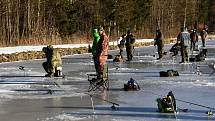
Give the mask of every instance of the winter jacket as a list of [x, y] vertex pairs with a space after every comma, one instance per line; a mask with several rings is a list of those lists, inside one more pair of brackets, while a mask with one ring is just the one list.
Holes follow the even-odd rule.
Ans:
[[164, 46], [163, 41], [162, 33], [161, 32], [157, 32], [156, 34], [156, 38], [154, 39], [155, 41], [154, 45], [158, 45], [156, 46], [163, 47]]
[[93, 41], [92, 50], [92, 55], [96, 56], [94, 55], [96, 55], [97, 44], [100, 39], [100, 37], [97, 29], [92, 29], [92, 35], [94, 39]]
[[190, 34], [188, 32], [184, 31], [185, 32], [180, 32], [177, 37], [177, 41], [181, 42], [180, 43], [180, 46], [187, 46], [188, 47], [190, 43], [189, 44], [190, 40]]
[[190, 35], [191, 41], [196, 42], [198, 42], [198, 36], [196, 32], [192, 32]]
[[61, 66], [62, 64], [62, 62], [61, 57], [59, 52], [53, 48], [49, 49], [47, 48], [45, 52], [46, 58], [48, 63], [52, 65]]
[[207, 35], [207, 33], [204, 29], [203, 31], [201, 31], [200, 35], [202, 39], [206, 39]]
[[100, 36], [100, 39], [97, 44], [97, 48], [96, 55], [99, 56], [107, 56], [108, 55], [109, 43], [109, 39], [105, 33], [104, 31]]
[[[51, 60], [52, 64], [56, 66], [61, 66], [62, 64], [61, 56], [59, 52], [58, 51], [54, 49], [53, 52], [53, 54]], [[56, 64], [53, 64], [54, 63]]]
[[131, 34], [130, 34], [126, 36], [126, 41], [125, 45], [128, 46], [132, 46], [135, 42], [135, 37]]

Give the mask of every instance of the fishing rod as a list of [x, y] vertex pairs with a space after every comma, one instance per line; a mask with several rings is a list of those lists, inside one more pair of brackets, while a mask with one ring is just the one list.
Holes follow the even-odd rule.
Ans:
[[200, 104], [195, 103], [187, 101], [186, 101], [179, 99], [176, 98], [176, 100], [182, 102], [194, 105], [206, 108], [212, 110], [214, 110], [215, 112], [215, 108], [207, 106]]
[[0, 80], [0, 85], [4, 85], [17, 84], [18, 86], [18, 84], [22, 85], [20, 84], [25, 84], [40, 85], [58, 85], [59, 88], [59, 85], [73, 85], [69, 83], [62, 83], [58, 84], [57, 82], [61, 82], [59, 81], [56, 82], [52, 80], [39, 81], [31, 80], [23, 80], [25, 81], [21, 80]]
[[[24, 72], [24, 75], [23, 76], [19, 75], [15, 75], [9, 76], [11, 75], [4, 76], [6, 75], [0, 76], [0, 77], [7, 78], [20, 77], [46, 77], [48, 76], [36, 75], [26, 75], [26, 70], [24, 66], [19, 66], [19, 68], [18, 69]], [[62, 74], [58, 76], [54, 76], [54, 78], [64, 78], [68, 77], [64, 74]]]
[[106, 99], [102, 99], [101, 97], [88, 93], [83, 93], [89, 95], [91, 97], [93, 97], [100, 100], [104, 101], [108, 103], [111, 103], [112, 104], [111, 109], [115, 110], [119, 109], [115, 106], [119, 106], [119, 104], [112, 101]]
[[[0, 84], [33, 84], [37, 85], [35, 84], [42, 85], [49, 85], [50, 81], [42, 81], [44, 82], [40, 81], [0, 81]], [[24, 75], [26, 76], [0, 76], [0, 78], [13, 78], [22, 77], [20, 78], [29, 77], [39, 77], [44, 78], [47, 76], [28, 76]], [[57, 78], [60, 78], [65, 79], [66, 77], [64, 74], [63, 76], [55, 77], [46, 77], [49, 78], [55, 78], [53, 79]], [[58, 87], [60, 87], [58, 83], [54, 81], [52, 81], [52, 83]]]
[[186, 103], [193, 105], [200, 106], [198, 107], [203, 107], [208, 109], [211, 111], [207, 111], [206, 114], [211, 115], [213, 115], [213, 112], [211, 110], [214, 110], [215, 112], [215, 108], [207, 106], [204, 105], [191, 102], [178, 99], [175, 99], [175, 100]]
[[[189, 101], [185, 101], [180, 99], [175, 98], [175, 100], [189, 104], [194, 105], [201, 107], [203, 107], [208, 109], [213, 110], [215, 111], [215, 108], [213, 107], [207, 106], [200, 104], [194, 103]], [[160, 95], [150, 91], [145, 91], [155, 95], [163, 97], [165, 96], [161, 95]]]
[[109, 100], [103, 99], [98, 96], [88, 93], [83, 93], [86, 94], [97, 99], [101, 99], [101, 100], [115, 105], [119, 106], [119, 104], [111, 101]]
[[[102, 98], [93, 94], [92, 94], [85, 92], [76, 92], [79, 93], [83, 93], [90, 96], [92, 98], [93, 97], [100, 100], [107, 102], [107, 103], [111, 103], [112, 104], [111, 109], [115, 110], [119, 109], [115, 106], [119, 106], [119, 104], [112, 101], [106, 99], [102, 99]], [[62, 89], [62, 88], [57, 82], [53, 82], [55, 85], [56, 86]], [[51, 92], [51, 94], [52, 94], [52, 93]]]

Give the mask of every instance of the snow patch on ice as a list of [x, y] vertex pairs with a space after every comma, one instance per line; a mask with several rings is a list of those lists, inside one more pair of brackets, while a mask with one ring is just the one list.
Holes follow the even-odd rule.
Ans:
[[111, 119], [111, 121], [139, 121], [141, 120], [129, 119]]
[[14, 91], [6, 90], [2, 89], [0, 89], [0, 93], [11, 93], [16, 91]]
[[194, 84], [198, 86], [202, 86], [215, 87], [215, 82], [212, 82], [208, 80], [196, 80], [196, 82]]
[[94, 63], [86, 63], [82, 62], [70, 63], [69, 63], [68, 62], [64, 64], [70, 64], [81, 65], [89, 65], [87, 66], [91, 65], [94, 65]]
[[70, 121], [76, 121], [86, 119], [89, 117], [82, 117], [74, 116], [63, 114], [64, 115], [60, 115], [55, 118], [65, 121], [67, 120]]
[[54, 117], [49, 117], [44, 120], [41, 121], [78, 121], [83, 120], [90, 119], [90, 116], [74, 116], [66, 114], [60, 114], [62, 115], [58, 115]]
[[[64, 77], [68, 80], [63, 81], [65, 82], [69, 82], [68, 81], [69, 78], [69, 81], [78, 81], [79, 82], [83, 80], [86, 80], [86, 78], [78, 77]], [[81, 71], [80, 75], [86, 75], [91, 73], [89, 72], [87, 72], [87, 74], [82, 72]], [[91, 72], [94, 74], [96, 72]]]
[[109, 71], [114, 70], [118, 69], [116, 70], [121, 71], [133, 70], [137, 70], [139, 69], [131, 68], [124, 68], [118, 67], [120, 68], [110, 68]]
[[47, 94], [48, 92], [49, 91], [45, 92], [37, 92], [39, 91], [32, 92], [28, 93], [30, 92], [24, 92], [24, 93], [13, 91], [5, 91], [5, 93], [1, 94], [0, 95], [1, 98], [12, 99], [51, 99], [56, 98], [71, 97], [77, 97], [87, 95], [83, 93], [72, 93], [71, 95], [71, 92], [66, 93], [64, 92], [63, 94], [59, 92], [55, 92], [52, 94]]
[[205, 58], [206, 61], [213, 60], [215, 60], [215, 58]]

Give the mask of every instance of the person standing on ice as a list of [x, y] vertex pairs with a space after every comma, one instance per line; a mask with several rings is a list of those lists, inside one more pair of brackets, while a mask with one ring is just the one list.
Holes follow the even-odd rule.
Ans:
[[170, 52], [173, 52], [173, 55], [171, 56], [175, 56], [178, 55], [178, 51], [180, 51], [180, 41], [178, 41], [171, 47]]
[[119, 54], [121, 58], [122, 59], [123, 59], [123, 55], [122, 52], [123, 54], [123, 49], [125, 45], [126, 40], [126, 36], [127, 35], [123, 34], [120, 39], [119, 42], [118, 46], [120, 51]]
[[[46, 56], [47, 61], [42, 64], [43, 67], [48, 74], [44, 75], [47, 77], [51, 77], [55, 76], [56, 72], [58, 67], [62, 67], [62, 62], [60, 54], [57, 50], [54, 49], [52, 45], [48, 45], [47, 47], [43, 47], [42, 51], [45, 53], [45, 58]], [[57, 76], [59, 76], [58, 74]]]
[[202, 47], [205, 47], [205, 40], [207, 36], [207, 32], [205, 28], [200, 32], [200, 34], [202, 41]]
[[131, 61], [133, 59], [134, 45], [135, 41], [135, 37], [130, 31], [129, 29], [127, 32], [125, 47], [126, 46], [127, 57], [127, 61]]
[[157, 49], [159, 57], [158, 59], [157, 57], [158, 60], [162, 58], [163, 56], [163, 47], [164, 47], [162, 34], [159, 28], [157, 31], [156, 29], [156, 36], [154, 40], [155, 40], [154, 46], [158, 45], [157, 46]]
[[93, 39], [92, 52], [94, 64], [96, 72], [97, 75], [99, 72], [98, 70], [99, 64], [98, 60], [96, 55], [97, 45], [100, 39], [100, 34], [99, 36], [98, 29], [97, 28], [93, 28], [91, 32], [93, 33], [91, 33], [93, 37]]
[[198, 37], [197, 30], [195, 29], [193, 29], [190, 35], [191, 41], [191, 42], [190, 50], [195, 50], [196, 48], [196, 42], [198, 42]]
[[99, 71], [97, 79], [100, 80], [100, 79], [103, 80], [103, 73], [104, 67], [106, 63], [108, 57], [109, 43], [109, 39], [104, 30], [103, 27], [100, 26], [98, 29], [100, 37], [100, 39], [97, 44], [96, 52], [96, 56], [98, 60], [99, 64], [98, 62], [98, 73]]
[[188, 61], [188, 53], [187, 48], [188, 44], [187, 46], [185, 41], [189, 41], [190, 39], [189, 34], [186, 32], [185, 31], [183, 26], [181, 29], [181, 32], [178, 34], [177, 39], [178, 43], [179, 42], [181, 55], [182, 60], [181, 58], [181, 63], [183, 63], [187, 61]]

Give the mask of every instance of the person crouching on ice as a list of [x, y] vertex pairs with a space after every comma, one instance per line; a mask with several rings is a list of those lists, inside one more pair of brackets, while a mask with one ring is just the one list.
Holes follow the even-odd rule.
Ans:
[[171, 47], [170, 52], [174, 53], [173, 54], [172, 56], [174, 56], [178, 55], [178, 51], [180, 51], [180, 41], [178, 41]]
[[113, 58], [113, 62], [123, 62], [123, 59], [121, 55], [116, 55], [114, 59]]
[[[56, 72], [59, 70], [62, 71], [62, 66], [62, 62], [60, 54], [57, 50], [54, 49], [52, 45], [48, 45], [47, 47], [43, 47], [42, 51], [45, 53], [45, 58], [46, 56], [47, 61], [42, 64], [42, 65], [44, 69], [48, 74], [44, 75], [47, 77], [60, 76], [60, 74], [58, 74], [62, 72]], [[61, 69], [57, 69], [60, 68], [61, 68]]]
[[157, 98], [157, 101], [156, 99], [158, 107], [159, 111], [159, 112], [166, 113], [172, 113], [176, 112], [176, 101], [173, 93], [172, 92], [171, 90], [166, 97], [162, 98]]

